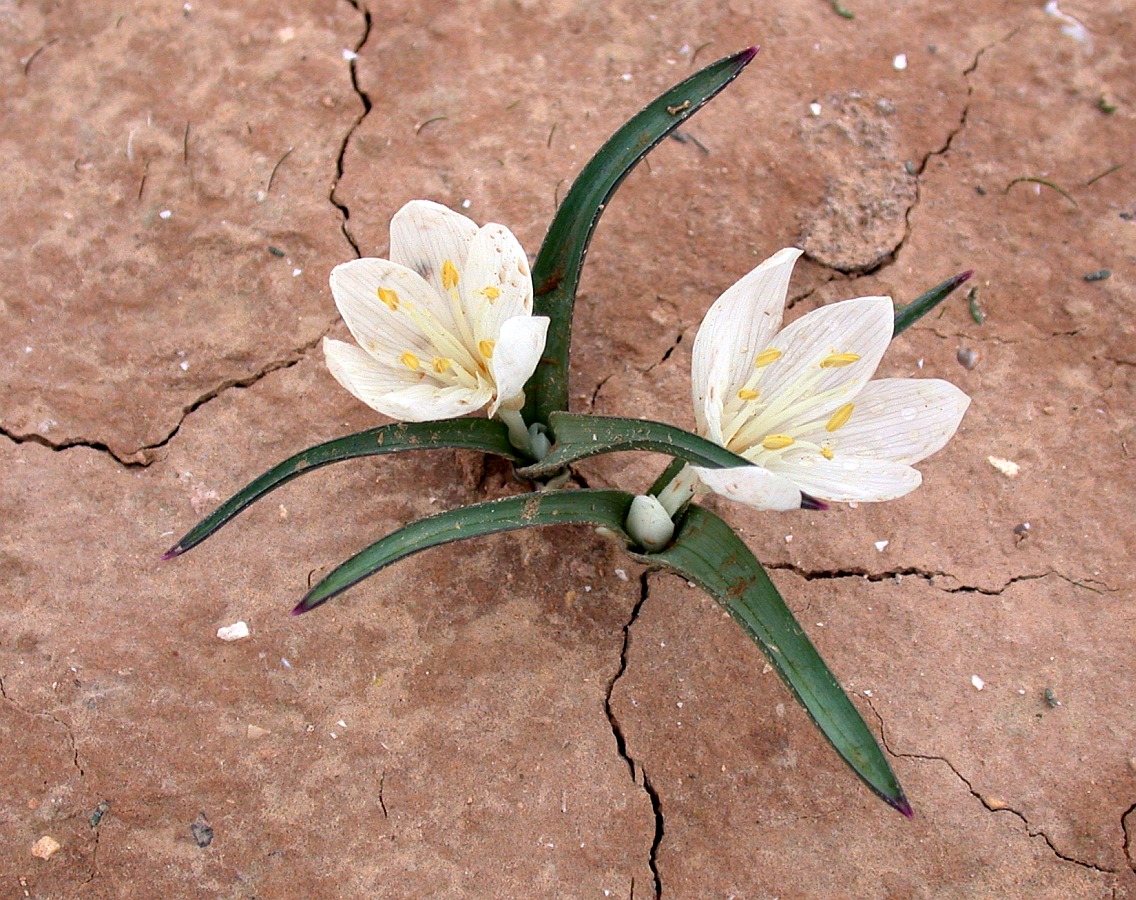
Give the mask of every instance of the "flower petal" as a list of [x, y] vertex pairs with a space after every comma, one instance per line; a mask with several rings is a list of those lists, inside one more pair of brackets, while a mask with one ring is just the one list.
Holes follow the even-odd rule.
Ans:
[[377, 404], [384, 395], [408, 387], [414, 380], [414, 374], [403, 367], [402, 372], [395, 368], [386, 366], [358, 347], [341, 341], [325, 338], [323, 344], [325, 360], [329, 370], [339, 383], [358, 399], [375, 409], [381, 409]]
[[543, 351], [550, 319], [546, 317], [524, 315], [509, 319], [501, 324], [490, 365], [491, 372], [496, 386], [496, 396], [489, 410], [491, 416], [497, 412], [498, 407], [521, 394], [525, 384], [534, 372]]
[[488, 385], [479, 391], [456, 386], [442, 387], [430, 381], [424, 381], [416, 385], [387, 395], [382, 398], [383, 406], [377, 408], [386, 415], [399, 420], [417, 422], [456, 418], [481, 409], [491, 400], [493, 395]]
[[[407, 203], [392, 218], [390, 228], [390, 260], [416, 272], [430, 284], [440, 297], [448, 296], [442, 281], [443, 264], [448, 260], [459, 270], [468, 256], [469, 246], [478, 230], [477, 224], [468, 218], [433, 201], [415, 200]], [[448, 316], [440, 320], [453, 331], [455, 324]]]
[[828, 440], [838, 458], [845, 454], [886, 460], [910, 465], [931, 455], [943, 447], [957, 429], [971, 399], [953, 384], [939, 379], [892, 379], [871, 380], [856, 396], [851, 419], [831, 432], [826, 431], [823, 419], [801, 434], [801, 439], [820, 444]]
[[485, 339], [496, 340], [503, 322], [514, 317], [531, 315], [533, 304], [533, 287], [528, 260], [523, 249], [513, 234], [504, 225], [488, 224], [479, 230], [471, 242], [459, 285], [463, 304], [472, 322], [475, 341]]
[[786, 454], [769, 464], [776, 474], [790, 480], [803, 491], [819, 499], [838, 502], [876, 502], [894, 499], [903, 496], [918, 487], [922, 480], [919, 472], [907, 465], [889, 460], [842, 454], [829, 460], [816, 453], [806, 453], [802, 451], [794, 455]]
[[422, 277], [405, 267], [388, 260], [365, 258], [353, 260], [335, 267], [331, 273], [330, 282], [334, 299], [342, 317], [361, 347], [379, 359], [396, 359], [407, 350], [428, 359], [432, 347], [426, 337], [405, 313], [388, 307], [379, 297], [379, 288], [395, 292], [399, 303], [408, 302], [438, 318], [443, 315], [448, 319], [450, 314], [444, 301]]
[[[812, 311], [789, 325], [773, 339], [771, 346], [781, 351], [782, 357], [765, 368], [758, 389], [763, 397], [769, 398], [769, 406], [738, 435], [738, 443], [755, 444], [768, 434], [794, 433], [805, 423], [827, 417], [835, 410], [852, 399], [873, 374], [891, 339], [894, 317], [892, 301], [886, 297], [866, 297], [841, 302]], [[849, 364], [825, 368], [820, 365], [823, 360], [836, 354], [857, 358]]]
[[801, 491], [793, 482], [759, 466], [746, 466], [718, 469], [690, 466], [704, 486], [717, 494], [760, 510], [777, 510], [781, 511], [800, 508], [802, 500]]
[[769, 346], [780, 326], [792, 268], [803, 251], [787, 247], [766, 260], [723, 293], [706, 314], [694, 341], [692, 367], [692, 395], [698, 430], [712, 440], [722, 444], [721, 422], [724, 405], [749, 378], [756, 355]]

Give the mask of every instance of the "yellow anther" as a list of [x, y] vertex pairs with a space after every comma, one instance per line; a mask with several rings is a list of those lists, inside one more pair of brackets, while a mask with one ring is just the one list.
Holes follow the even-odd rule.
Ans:
[[826, 445], [821, 448], [821, 455], [827, 460], [832, 460], [835, 454], [831, 447]]
[[491, 304], [498, 299], [501, 293], [499, 288], [489, 285], [477, 292], [486, 297], [486, 298]]
[[755, 368], [762, 368], [778, 360], [782, 355], [782, 351], [775, 348], [769, 348], [760, 353], [755, 359], [754, 364]]
[[451, 290], [457, 286], [459, 279], [459, 275], [455, 265], [452, 261], [447, 259], [443, 263], [441, 273], [443, 288], [446, 290]]
[[444, 373], [452, 368], [452, 360], [447, 358], [437, 357], [433, 359], [432, 366], [433, 370], [437, 373], [440, 374]]
[[835, 411], [829, 419], [825, 426], [825, 430], [831, 433], [835, 431], [848, 422], [852, 415], [854, 408], [854, 404], [847, 403]]
[[487, 360], [492, 358], [495, 345], [494, 341], [488, 339], [484, 339], [478, 342], [478, 350], [482, 357]]
[[412, 371], [417, 371], [420, 367], [420, 362], [418, 357], [409, 351], [405, 351], [400, 357], [400, 362]]
[[763, 448], [771, 451], [784, 449], [792, 445], [795, 441], [791, 436], [782, 434], [773, 434], [765, 437], [761, 443]]
[[397, 311], [399, 304], [399, 297], [395, 291], [387, 288], [379, 287], [377, 291], [378, 297], [387, 307], [393, 311]]
[[834, 353], [823, 359], [819, 364], [821, 368], [838, 368], [848, 366], [860, 360], [860, 355], [852, 353]]
[[755, 400], [759, 397], [759, 393], [753, 389], [742, 388], [737, 393], [738, 398], [744, 401], [750, 401]]

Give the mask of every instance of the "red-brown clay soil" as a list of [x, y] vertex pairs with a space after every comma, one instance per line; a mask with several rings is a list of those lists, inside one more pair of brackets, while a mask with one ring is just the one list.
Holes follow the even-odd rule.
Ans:
[[[1062, 2], [1058, 17], [1039, 0], [964, 4], [843, 0], [853, 19], [825, 0], [355, 2], [15, 3], [1, 2], [0, 291], [0, 895], [41, 898], [259, 897], [1119, 898], [1136, 896], [1136, 703], [1132, 500], [1136, 497], [1136, 158], [1136, 16], [1126, 0]], [[949, 378], [974, 399], [956, 439], [922, 466], [924, 487], [898, 502], [813, 513], [758, 514], [709, 500], [747, 538], [884, 744], [917, 812], [910, 822], [886, 808], [845, 769], [744, 635], [711, 600], [675, 577], [641, 569], [589, 530], [527, 531], [452, 546], [407, 560], [305, 618], [286, 615], [310, 581], [378, 536], [425, 514], [522, 490], [508, 472], [471, 454], [443, 451], [342, 463], [290, 484], [189, 555], [161, 564], [161, 551], [221, 499], [291, 452], [379, 421], [335, 384], [322, 363], [321, 335], [345, 336], [326, 285], [330, 267], [356, 255], [385, 255], [388, 219], [407, 199], [427, 197], [510, 226], [531, 252], [579, 166], [624, 118], [696, 67], [755, 42], [763, 49], [749, 70], [628, 179], [598, 228], [578, 303], [571, 389], [574, 409], [690, 424], [689, 351], [701, 315], [723, 289], [780, 246], [803, 246], [790, 316], [851, 295], [887, 294], [903, 301], [962, 269], [976, 269], [978, 323], [962, 294], [894, 342], [883, 373]], [[609, 456], [578, 467], [587, 485], [642, 489], [663, 465], [658, 456]], [[216, 629], [247, 620], [250, 638], [225, 644]], [[31, 852], [44, 835], [61, 845], [47, 860]], [[1016, 478], [996, 470], [989, 456], [1017, 462]]]

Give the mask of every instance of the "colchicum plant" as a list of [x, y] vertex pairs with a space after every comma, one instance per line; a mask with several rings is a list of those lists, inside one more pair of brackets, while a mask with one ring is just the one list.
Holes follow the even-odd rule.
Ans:
[[[307, 592], [292, 613], [308, 612], [388, 565], [419, 551], [449, 542], [533, 526], [586, 523], [615, 537], [635, 561], [679, 574], [714, 596], [753, 640], [843, 760], [883, 800], [908, 817], [912, 809], [869, 728], [787, 607], [763, 567], [725, 521], [691, 500], [707, 490], [761, 510], [824, 509], [833, 502], [890, 500], [912, 491], [922, 479], [912, 465], [940, 449], [955, 431], [970, 401], [959, 389], [939, 379], [871, 379], [890, 340], [948, 296], [970, 273], [953, 276], [902, 308], [885, 297], [860, 298], [824, 306], [781, 328], [790, 275], [801, 250], [783, 249], [738, 281], [710, 307], [693, 348], [692, 394], [698, 434], [650, 421], [569, 413], [568, 368], [573, 306], [586, 251], [599, 217], [620, 183], [642, 157], [730, 83], [758, 52], [751, 48], [712, 64], [666, 92], [622, 126], [584, 167], [555, 215], [530, 273], [527, 257], [512, 233], [500, 224], [477, 225], [466, 217], [430, 201], [411, 201], [391, 219], [390, 259], [357, 259], [336, 267], [330, 276], [334, 300], [356, 343], [324, 340], [324, 354], [332, 375], [355, 397], [396, 422], [316, 445], [289, 458], [250, 483], [181, 538], [163, 557], [167, 560], [194, 547], [271, 490], [322, 465], [356, 457], [441, 447], [472, 449], [509, 459], [535, 492], [456, 509], [410, 523], [347, 559]], [[601, 453], [654, 450], [672, 461], [645, 496], [614, 490], [564, 490], [570, 464]], [[488, 417], [463, 417], [484, 410]]]

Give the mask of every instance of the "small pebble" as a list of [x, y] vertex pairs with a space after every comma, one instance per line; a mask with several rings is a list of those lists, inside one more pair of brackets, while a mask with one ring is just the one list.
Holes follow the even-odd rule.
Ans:
[[172, 211], [167, 209], [168, 210], [163, 210], [159, 212], [159, 217], [164, 220], [168, 220], [172, 215]]
[[877, 551], [882, 552], [886, 549], [890, 542], [887, 540], [880, 540], [882, 541], [876, 541], [873, 545], [876, 547]]
[[263, 728], [259, 726], [249, 724], [246, 729], [246, 737], [249, 739], [257, 739], [265, 736], [271, 733], [268, 729]]
[[1014, 534], [1020, 539], [1026, 539], [1029, 535], [1030, 527], [1031, 527], [1029, 522], [1023, 522], [1015, 527], [1013, 530]]
[[987, 460], [990, 465], [998, 471], [1007, 477], [1012, 478], [1016, 477], [1019, 473], [1021, 467], [1016, 462], [1006, 459], [994, 456], [988, 456]]
[[58, 852], [62, 846], [58, 841], [49, 835], [45, 835], [35, 842], [31, 849], [31, 854], [35, 857], [44, 860], [48, 860]]
[[89, 823], [92, 828], [98, 827], [106, 813], [109, 812], [110, 807], [109, 803], [105, 801], [100, 801], [89, 818]]
[[230, 642], [240, 640], [250, 636], [250, 630], [247, 624], [243, 621], [238, 621], [230, 625], [219, 628], [217, 632], [217, 637], [224, 641]]
[[1111, 275], [1111, 271], [1108, 269], [1102, 269], [1089, 273], [1083, 276], [1084, 281], [1089, 282], [1093, 282], [1108, 279]]
[[975, 350], [965, 347], [960, 347], [956, 355], [957, 360], [963, 367], [969, 371], [974, 369], [978, 365], [979, 359], [979, 355]]
[[985, 686], [985, 682], [976, 674], [972, 675], [971, 682], [975, 689], [979, 691], [983, 690]]
[[286, 255], [284, 251], [274, 246], [268, 246], [268, 252], [277, 257], [281, 258]]
[[190, 826], [191, 833], [197, 845], [202, 848], [209, 846], [213, 840], [214, 834], [213, 830], [204, 812], [200, 812], [197, 818]]
[[907, 58], [906, 54], [897, 54], [893, 60], [893, 68], [897, 71], [904, 71], [907, 67]]
[[349, 62], [353, 61], [357, 59], [357, 53], [352, 50], [348, 49], [342, 49], [342, 56], [344, 60]]
[[814, 102], [809, 105], [810, 112], [812, 116], [817, 117], [821, 115], [822, 108], [821, 104], [817, 102]]

